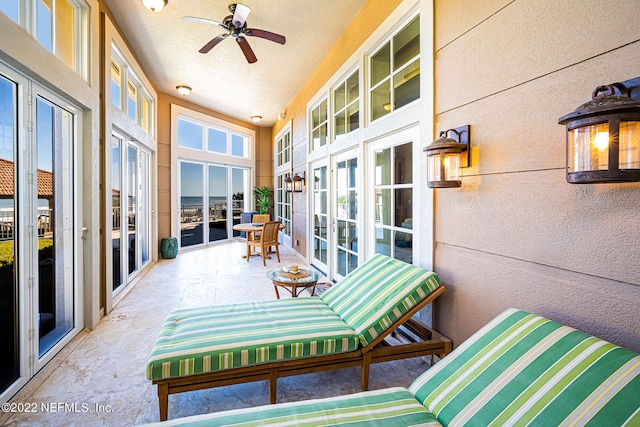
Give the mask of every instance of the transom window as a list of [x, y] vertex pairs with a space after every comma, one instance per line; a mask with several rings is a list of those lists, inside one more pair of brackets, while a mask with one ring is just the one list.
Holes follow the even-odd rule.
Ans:
[[26, 30], [47, 50], [51, 52], [68, 66], [86, 79], [86, 49], [88, 37], [87, 27], [88, 13], [88, 8], [85, 2], [81, 0], [1, 0], [0, 5], [0, 11]]
[[207, 123], [198, 121], [194, 119], [180, 116], [177, 121], [178, 127], [178, 147], [187, 148], [236, 157], [249, 158], [249, 137], [240, 133], [232, 131]]
[[348, 133], [359, 128], [359, 73], [357, 70], [336, 87], [333, 92], [333, 103], [334, 111], [333, 120], [334, 137]]
[[[150, 134], [153, 126], [153, 101], [151, 96], [148, 91], [134, 72], [129, 64], [118, 51], [116, 47], [112, 46], [110, 90], [111, 103], [119, 109], [127, 114], [130, 119], [143, 128], [146, 133]], [[122, 89], [126, 87], [126, 92]]]
[[328, 138], [328, 122], [327, 99], [325, 98], [315, 107], [311, 111], [311, 151], [315, 150], [326, 145]]
[[286, 132], [276, 140], [276, 157], [275, 155], [276, 163], [275, 167], [280, 167], [290, 162], [291, 158], [291, 149], [290, 132]]
[[373, 121], [420, 98], [420, 55], [419, 32], [419, 16], [415, 16], [411, 22], [398, 32], [377, 51], [370, 58], [370, 102], [371, 120]]

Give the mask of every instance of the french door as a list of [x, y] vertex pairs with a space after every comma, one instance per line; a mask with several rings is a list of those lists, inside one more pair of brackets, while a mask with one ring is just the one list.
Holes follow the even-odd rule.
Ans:
[[311, 201], [312, 222], [311, 257], [312, 264], [324, 272], [328, 272], [329, 237], [328, 233], [330, 220], [329, 203], [329, 169], [326, 161], [321, 162], [315, 163], [311, 166], [313, 181]]
[[124, 137], [113, 132], [111, 141], [112, 151], [111, 178], [112, 182], [112, 264], [113, 277], [112, 290], [115, 295], [119, 292], [150, 262], [151, 246], [151, 205], [150, 188], [151, 184], [150, 165], [150, 153], [140, 144], [135, 141], [126, 141]]
[[312, 164], [310, 168], [313, 176], [313, 191], [311, 201], [311, 208], [312, 214], [310, 228], [312, 235], [310, 243], [311, 263], [325, 273], [331, 280], [339, 280], [358, 266], [359, 246], [358, 234], [359, 226], [359, 201], [358, 197], [360, 181], [357, 149], [333, 157], [330, 161], [324, 160]]
[[332, 190], [333, 214], [332, 228], [333, 234], [332, 255], [333, 265], [331, 270], [332, 278], [339, 280], [357, 267], [359, 250], [358, 243], [358, 212], [359, 208], [358, 197], [359, 182], [360, 178], [359, 174], [357, 152], [355, 150], [333, 157], [333, 185]]
[[0, 328], [0, 338], [3, 344], [0, 363], [0, 400], [5, 401], [55, 355], [80, 330], [81, 308], [78, 280], [80, 276], [79, 249], [80, 236], [76, 179], [79, 175], [77, 130], [80, 126], [81, 115], [65, 101], [50, 93], [12, 70], [0, 65]]
[[180, 244], [181, 248], [200, 246], [205, 244], [228, 239], [240, 234], [232, 230], [233, 225], [240, 223], [240, 214], [248, 209], [249, 198], [244, 196], [249, 193], [249, 169], [224, 165], [186, 160], [181, 160], [179, 164], [180, 188], [179, 207], [180, 229]]

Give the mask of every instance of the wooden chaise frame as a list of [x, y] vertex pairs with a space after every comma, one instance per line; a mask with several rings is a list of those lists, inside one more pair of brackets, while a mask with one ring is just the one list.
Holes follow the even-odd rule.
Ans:
[[[358, 366], [361, 366], [361, 383], [363, 392], [368, 390], [370, 364], [428, 355], [436, 355], [442, 358], [453, 350], [451, 340], [413, 318], [415, 314], [445, 291], [445, 286], [440, 286], [410, 310], [367, 346], [351, 352], [296, 359], [228, 369], [212, 372], [165, 379], [153, 380], [153, 384], [157, 384], [157, 388], [161, 422], [168, 419], [168, 396], [172, 394], [229, 385], [265, 380], [269, 381], [270, 404], [276, 403], [277, 378]], [[400, 344], [387, 339], [391, 336], [397, 337]]]

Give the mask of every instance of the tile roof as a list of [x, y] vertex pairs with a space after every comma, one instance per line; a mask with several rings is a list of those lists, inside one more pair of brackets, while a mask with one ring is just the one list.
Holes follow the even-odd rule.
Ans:
[[[12, 198], [14, 195], [14, 162], [0, 158], [0, 198]], [[39, 198], [51, 198], [53, 194], [53, 176], [52, 172], [39, 169], [37, 170], [38, 188], [38, 194]]]

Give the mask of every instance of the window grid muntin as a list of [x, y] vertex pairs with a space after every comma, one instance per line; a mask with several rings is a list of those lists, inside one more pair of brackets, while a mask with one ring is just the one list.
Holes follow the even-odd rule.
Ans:
[[290, 162], [291, 158], [291, 134], [287, 131], [281, 137], [277, 139], [276, 144], [276, 157], [275, 155], [276, 163], [276, 167], [280, 167], [285, 165]]
[[291, 193], [286, 192], [284, 180], [291, 175], [288, 173], [284, 173], [276, 176], [274, 194], [275, 192], [275, 220], [280, 221], [284, 227], [282, 233], [287, 236], [291, 237], [291, 222], [292, 212]]
[[[375, 209], [374, 226], [377, 234], [379, 230], [389, 236], [390, 242], [390, 256], [397, 257], [396, 240], [399, 236], [410, 236], [412, 241], [415, 235], [413, 228], [407, 228], [398, 223], [397, 213], [398, 207], [396, 203], [398, 190], [411, 190], [412, 194], [411, 198], [412, 200], [411, 212], [403, 219], [414, 218], [415, 198], [415, 171], [411, 170], [411, 182], [398, 183], [397, 171], [396, 153], [402, 146], [410, 156], [411, 164], [413, 167], [413, 142], [407, 142], [384, 148], [381, 151], [389, 150], [389, 180], [379, 184], [374, 178], [374, 203], [376, 203]], [[379, 209], [377, 205], [377, 196], [386, 191], [389, 195], [389, 214], [388, 225], [384, 219], [379, 220], [378, 215]], [[377, 161], [373, 161], [377, 166]]]
[[[333, 107], [334, 111], [332, 116], [333, 118], [333, 138], [347, 134], [360, 128], [359, 127], [360, 108], [357, 109], [357, 120], [355, 123], [355, 127], [351, 128], [349, 118], [349, 112], [353, 106], [359, 107], [360, 95], [359, 70], [356, 70], [336, 86], [333, 90]], [[349, 82], [355, 77], [356, 96], [353, 99], [349, 100]], [[338, 126], [337, 119], [342, 116], [344, 128], [344, 132], [338, 133]], [[337, 91], [342, 91], [344, 98], [341, 102], [339, 109], [337, 106], [336, 93], [340, 93]]]
[[[329, 115], [328, 98], [324, 97], [316, 106], [311, 109], [310, 114], [310, 137], [309, 142], [311, 152], [328, 144], [329, 134], [329, 123], [328, 119]], [[317, 132], [319, 138], [325, 141], [316, 147], [314, 136]], [[322, 132], [324, 126], [324, 134]], [[323, 134], [325, 138], [322, 138]]]
[[[387, 39], [380, 43], [380, 47], [370, 54], [368, 63], [369, 67], [369, 117], [370, 121], [374, 121], [385, 116], [396, 109], [404, 107], [404, 105], [400, 107], [396, 107], [395, 94], [396, 90], [393, 85], [395, 77], [408, 67], [416, 63], [418, 64], [418, 75], [420, 75], [420, 65], [419, 28], [418, 29], [418, 45], [417, 54], [404, 62], [401, 66], [395, 69], [394, 46], [397, 37], [401, 34], [417, 21], [419, 26], [419, 14], [409, 20], [406, 24]], [[386, 112], [374, 118], [374, 109], [372, 103], [376, 89], [381, 88], [385, 84], [389, 84], [389, 109], [383, 108]], [[374, 67], [372, 62], [375, 56], [388, 48], [389, 62], [389, 73], [372, 85], [374, 80], [373, 71]], [[419, 91], [417, 99], [421, 98], [420, 97]]]

